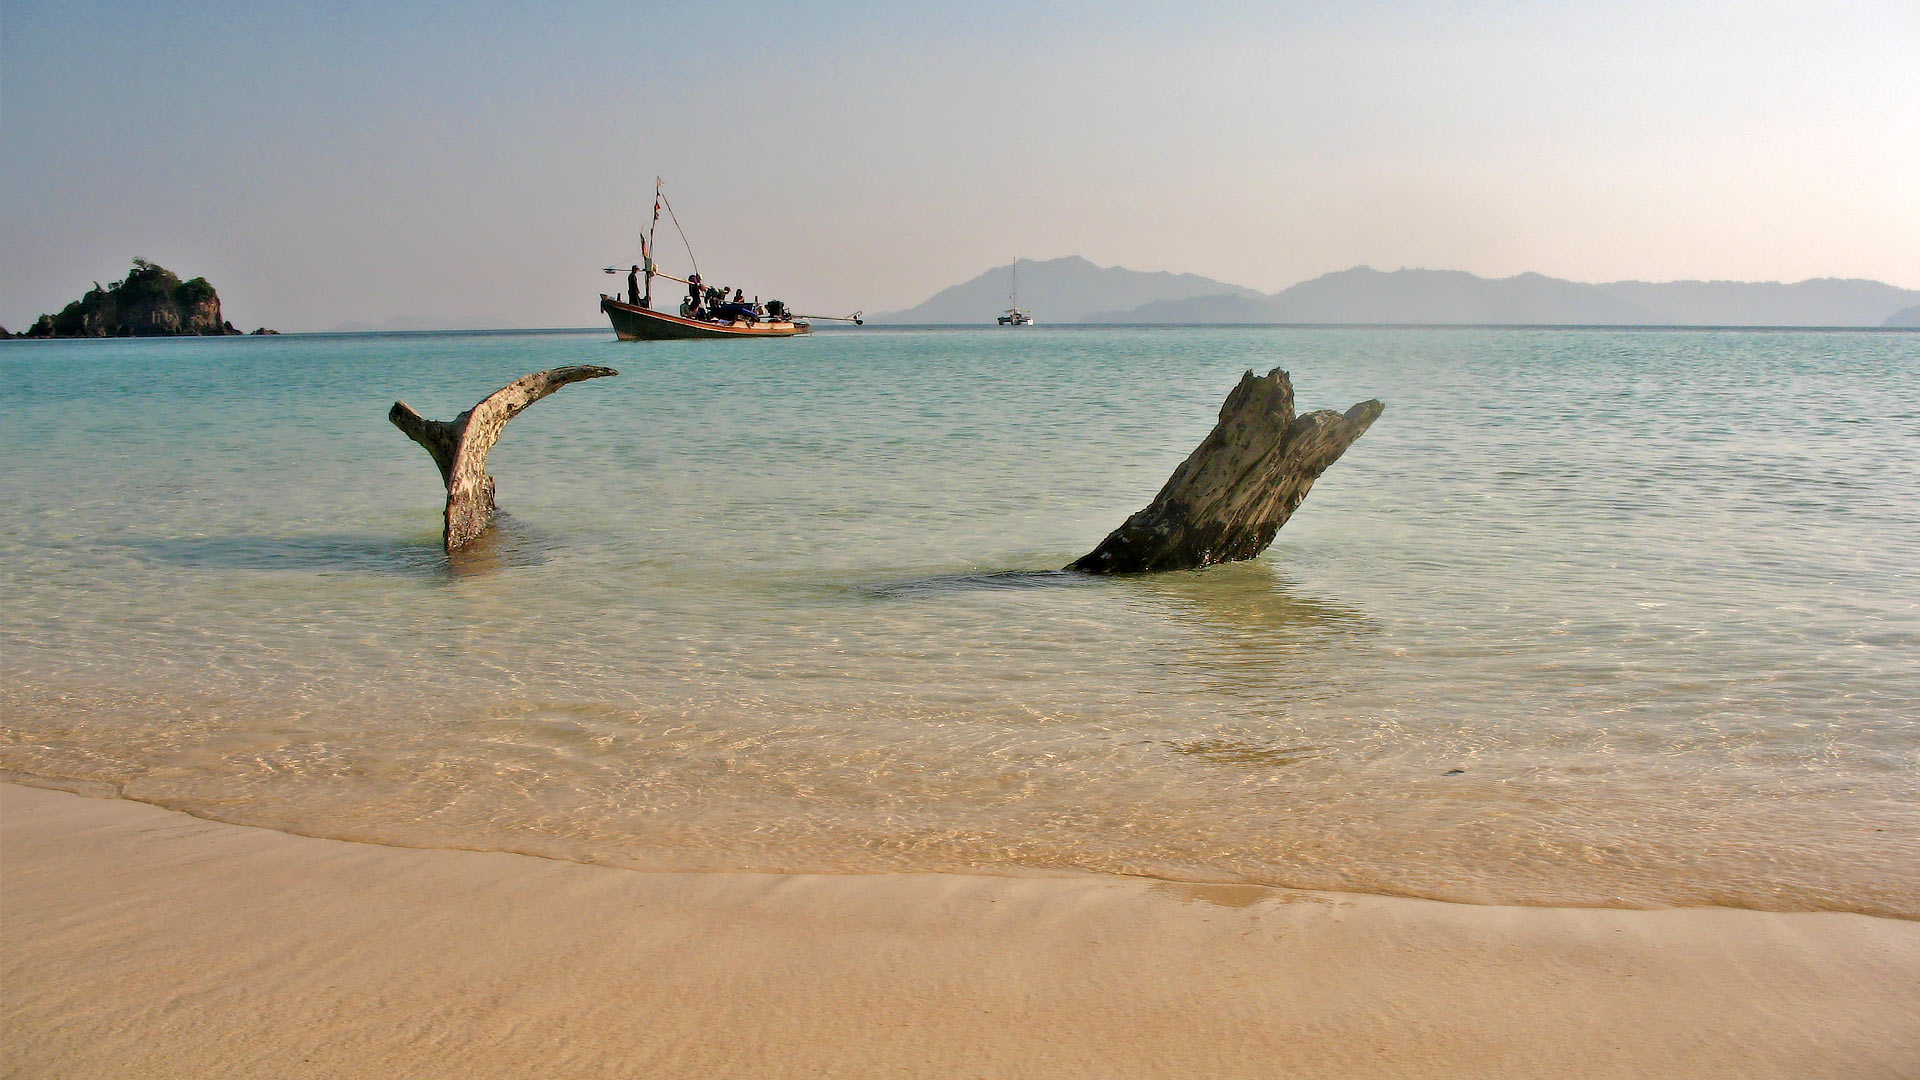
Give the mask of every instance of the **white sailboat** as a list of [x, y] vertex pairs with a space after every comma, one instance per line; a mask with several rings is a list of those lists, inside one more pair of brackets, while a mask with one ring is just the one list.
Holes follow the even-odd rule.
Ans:
[[1018, 307], [1017, 296], [1017, 257], [1012, 266], [1012, 284], [1009, 297], [1010, 307], [998, 317], [998, 324], [1005, 326], [1033, 326], [1033, 318], [1029, 312]]

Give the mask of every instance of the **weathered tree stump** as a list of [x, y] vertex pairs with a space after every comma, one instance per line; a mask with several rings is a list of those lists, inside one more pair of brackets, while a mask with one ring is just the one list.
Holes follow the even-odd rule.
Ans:
[[1277, 368], [1261, 378], [1248, 371], [1223, 404], [1217, 426], [1175, 472], [1153, 501], [1115, 530], [1096, 548], [1066, 569], [1101, 574], [1125, 574], [1199, 568], [1217, 563], [1252, 559], [1262, 552], [1305, 498], [1313, 482], [1373, 423], [1385, 407], [1379, 400], [1362, 401], [1343, 415], [1327, 409], [1295, 418], [1292, 386], [1287, 372]]
[[474, 541], [486, 530], [496, 512], [494, 479], [486, 472], [486, 458], [510, 420], [533, 403], [571, 383], [619, 374], [613, 368], [579, 365], [532, 373], [502, 388], [450, 421], [427, 421], [404, 402], [396, 401], [389, 413], [389, 421], [428, 451], [438, 466], [447, 489], [443, 543], [449, 554]]

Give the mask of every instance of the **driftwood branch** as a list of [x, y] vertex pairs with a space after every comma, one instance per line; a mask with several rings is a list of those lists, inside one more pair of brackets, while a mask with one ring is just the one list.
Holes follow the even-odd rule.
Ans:
[[1252, 559], [1262, 552], [1305, 498], [1312, 484], [1373, 422], [1385, 408], [1379, 400], [1362, 401], [1343, 415], [1326, 409], [1295, 418], [1292, 386], [1287, 372], [1277, 368], [1262, 378], [1248, 371], [1223, 404], [1217, 426], [1174, 473], [1153, 501], [1067, 569], [1099, 574], [1124, 574], [1198, 568], [1222, 562]]
[[559, 368], [528, 375], [500, 389], [451, 421], [428, 421], [403, 402], [396, 401], [388, 415], [391, 422], [430, 453], [439, 469], [448, 493], [445, 511], [444, 548], [449, 554], [478, 538], [491, 522], [496, 510], [494, 480], [486, 471], [486, 459], [509, 421], [530, 405], [570, 383], [619, 374], [612, 368], [582, 365]]

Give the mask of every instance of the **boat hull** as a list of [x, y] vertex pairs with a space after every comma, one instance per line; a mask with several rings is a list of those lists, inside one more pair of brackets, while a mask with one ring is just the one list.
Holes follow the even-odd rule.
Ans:
[[787, 321], [721, 324], [684, 318], [677, 315], [624, 303], [602, 294], [601, 309], [608, 317], [618, 339], [624, 341], [788, 337], [809, 333], [810, 327], [808, 323]]

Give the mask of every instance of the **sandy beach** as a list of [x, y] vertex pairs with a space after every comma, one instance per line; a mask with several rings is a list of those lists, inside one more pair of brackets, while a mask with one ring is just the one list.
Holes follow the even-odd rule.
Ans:
[[499, 853], [402, 849], [318, 839], [207, 821], [141, 804], [0, 785], [0, 903], [3, 907], [5, 1076], [14, 1077], [814, 1077], [1352, 1077], [1741, 1076], [1915, 1077], [1920, 1065], [1920, 923], [1843, 914], [1783, 914], [1717, 909], [1645, 911], [1467, 906], [1404, 899], [1099, 877], [803, 876], [638, 873]]

